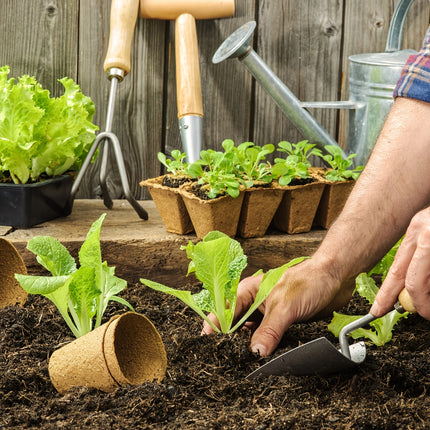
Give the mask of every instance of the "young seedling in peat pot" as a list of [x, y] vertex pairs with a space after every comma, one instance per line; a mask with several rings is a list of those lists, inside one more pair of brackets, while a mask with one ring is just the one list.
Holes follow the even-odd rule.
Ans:
[[324, 188], [325, 184], [318, 180], [316, 176], [311, 170], [312, 169], [310, 159], [311, 156], [320, 156], [321, 151], [315, 148], [315, 145], [305, 140], [295, 144], [285, 141], [278, 143], [278, 151], [283, 152], [287, 154], [286, 158], [276, 158], [275, 163], [272, 169], [272, 174], [281, 188], [285, 190], [282, 200], [273, 219], [273, 225], [279, 230], [290, 234], [307, 232], [311, 230], [315, 216]]
[[161, 176], [144, 180], [140, 182], [140, 186], [146, 186], [154, 202], [168, 232], [179, 234], [186, 234], [192, 232], [194, 229], [189, 215], [179, 191], [180, 186], [193, 180], [189, 173], [189, 168], [190, 164], [186, 161], [186, 154], [178, 150], [174, 150], [170, 153], [172, 158], [168, 158], [164, 153], [158, 152], [158, 159], [161, 164], [165, 166], [167, 173]]
[[235, 169], [238, 176], [243, 178], [246, 188], [239, 221], [237, 234], [244, 238], [264, 236], [282, 199], [284, 191], [283, 190], [272, 186], [272, 166], [270, 162], [266, 160], [266, 156], [273, 153], [275, 149], [274, 145], [268, 144], [262, 147], [255, 145], [251, 142], [244, 142], [235, 147]]
[[320, 156], [331, 168], [325, 169], [324, 176], [321, 178], [326, 184], [315, 218], [315, 225], [328, 229], [341, 212], [354, 185], [364, 167], [360, 166], [352, 168], [354, 158], [357, 154], [351, 154], [345, 160], [342, 156], [342, 150], [338, 146], [332, 145], [326, 145], [325, 148], [327, 154]]
[[195, 182], [181, 186], [180, 191], [194, 227], [197, 237], [201, 240], [209, 231], [218, 230], [232, 237], [236, 235], [244, 195], [243, 190], [245, 186], [244, 180], [236, 174], [234, 164], [235, 159], [234, 144], [231, 140], [224, 140], [222, 144], [224, 151], [217, 151], [210, 149], [201, 151], [199, 160], [190, 165], [189, 171], [191, 176], [198, 180]]
[[[197, 279], [202, 282], [202, 289], [199, 293], [193, 294], [189, 291], [179, 290], [145, 279], [140, 279], [143, 284], [155, 290], [173, 295], [181, 300], [211, 325], [216, 332], [231, 333], [238, 329], [266, 298], [285, 271], [290, 267], [303, 261], [305, 257], [297, 258], [278, 268], [270, 270], [264, 275], [254, 302], [245, 315], [235, 323], [233, 319], [236, 305], [237, 290], [242, 272], [247, 264], [247, 259], [239, 242], [218, 231], [214, 231], [207, 234], [203, 240], [195, 245], [190, 241], [187, 246], [180, 247], [186, 250], [187, 256], [190, 260], [187, 276], [193, 272]], [[219, 329], [207, 316], [205, 312], [212, 312], [218, 320], [220, 327]]]

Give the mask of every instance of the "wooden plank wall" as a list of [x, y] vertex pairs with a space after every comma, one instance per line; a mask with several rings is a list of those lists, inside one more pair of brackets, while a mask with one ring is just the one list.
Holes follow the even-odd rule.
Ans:
[[[366, 52], [380, 52], [384, 50], [390, 19], [398, 0], [236, 0], [236, 11], [233, 18], [197, 21], [204, 106], [204, 148], [219, 149], [223, 139], [232, 137], [237, 143], [248, 140], [261, 144], [283, 140], [297, 141], [302, 138], [238, 60], [230, 60], [218, 65], [211, 64], [212, 56], [224, 39], [244, 23], [254, 19], [258, 25], [253, 41], [255, 50], [301, 101], [338, 100], [347, 96], [348, 55]], [[33, 75], [56, 96], [62, 92], [57, 79], [67, 75], [77, 81], [85, 93], [93, 98], [97, 110], [95, 122], [104, 130], [109, 90], [103, 67], [109, 35], [110, 0], [1, 0], [0, 5], [0, 63], [10, 65], [12, 77], [26, 73]], [[160, 174], [162, 170], [155, 153], [181, 147], [176, 112], [174, 43], [174, 22], [138, 19], [132, 46], [132, 71], [119, 86], [115, 106], [113, 129], [121, 142], [132, 191], [137, 198], [147, 198], [147, 194], [139, 185], [139, 180]], [[429, 22], [429, 0], [416, 0], [409, 11], [405, 26], [404, 47], [418, 49]], [[98, 182], [99, 165], [97, 161], [87, 173], [77, 197], [94, 198], [101, 197]], [[313, 112], [318, 121], [337, 139], [343, 122], [336, 111], [326, 109]], [[108, 184], [113, 199], [123, 195], [115, 163], [110, 160]]]

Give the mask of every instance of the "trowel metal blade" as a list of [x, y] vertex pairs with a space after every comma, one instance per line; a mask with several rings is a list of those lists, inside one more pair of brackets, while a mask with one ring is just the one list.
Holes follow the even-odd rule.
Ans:
[[325, 337], [321, 337], [291, 350], [277, 357], [263, 365], [247, 376], [247, 379], [253, 379], [260, 375], [264, 376], [289, 374], [297, 376], [312, 375], [327, 375], [347, 370], [363, 362], [366, 355], [366, 350], [364, 342], [358, 342], [350, 345], [351, 360], [346, 357], [328, 341]]

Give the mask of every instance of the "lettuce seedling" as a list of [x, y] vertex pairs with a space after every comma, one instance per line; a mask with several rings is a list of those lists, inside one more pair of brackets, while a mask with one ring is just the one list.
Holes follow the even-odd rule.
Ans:
[[333, 182], [344, 181], [350, 179], [357, 180], [364, 166], [358, 166], [352, 170], [351, 167], [353, 163], [352, 159], [356, 157], [356, 154], [351, 154], [345, 160], [343, 157], [341, 148], [335, 145], [327, 145], [323, 148], [329, 153], [320, 157], [330, 165], [331, 169], [326, 172], [325, 176], [328, 180]]
[[192, 178], [198, 178], [197, 182], [206, 193], [209, 199], [213, 199], [223, 195], [229, 195], [234, 198], [238, 197], [240, 193], [240, 188], [244, 181], [235, 173], [234, 164], [235, 157], [234, 150], [234, 142], [229, 139], [225, 139], [222, 144], [224, 151], [217, 151], [210, 149], [201, 151], [199, 160], [189, 166], [189, 173]]
[[[381, 317], [369, 323], [370, 329], [361, 328], [354, 331], [349, 335], [354, 339], [365, 337], [377, 346], [381, 346], [388, 342], [392, 339], [392, 332], [394, 327], [401, 318], [407, 318], [409, 312], [400, 313], [394, 310]], [[371, 304], [373, 304], [379, 289], [371, 275], [380, 275], [383, 282], [393, 261], [401, 240], [384, 256], [384, 258], [368, 273], [362, 273], [356, 279], [356, 287], [353, 293], [357, 292]], [[362, 317], [362, 315], [346, 315], [334, 312], [334, 316], [328, 327], [329, 331], [338, 337], [341, 330], [344, 326]]]
[[167, 172], [171, 173], [175, 176], [186, 176], [190, 175], [188, 174], [189, 163], [185, 161], [186, 157], [186, 153], [182, 153], [178, 150], [172, 150], [171, 155], [171, 159], [167, 158], [165, 154], [159, 151], [157, 155], [159, 161], [166, 167]]
[[102, 262], [100, 243], [100, 234], [101, 226], [106, 214], [103, 214], [91, 227], [79, 252], [80, 267], [78, 269], [74, 259], [63, 245], [53, 237], [47, 236], [36, 236], [28, 242], [27, 248], [36, 255], [37, 261], [53, 275], [51, 276], [36, 276], [16, 274], [16, 278], [24, 290], [31, 294], [41, 294], [53, 302], [75, 336], [80, 337], [101, 325], [102, 317], [110, 300], [116, 301], [133, 310], [132, 306], [125, 300], [115, 295], [126, 288], [128, 282], [113, 275], [116, 268], [108, 266], [106, 262]]
[[269, 184], [272, 180], [271, 164], [266, 161], [266, 156], [274, 152], [275, 148], [273, 144], [267, 144], [262, 147], [255, 145], [251, 142], [244, 142], [235, 147], [235, 167], [239, 176], [243, 176], [245, 182], [247, 187], [253, 187], [255, 182], [262, 181]]
[[[181, 300], [205, 320], [216, 332], [231, 333], [238, 329], [259, 306], [264, 301], [287, 268], [302, 261], [305, 257], [297, 258], [278, 268], [270, 270], [264, 275], [254, 302], [243, 317], [233, 326], [237, 295], [237, 290], [241, 274], [247, 264], [247, 259], [239, 242], [218, 231], [214, 231], [207, 234], [202, 241], [195, 245], [190, 241], [187, 246], [181, 248], [186, 250], [187, 256], [190, 260], [187, 276], [193, 272], [197, 279], [202, 282], [202, 289], [199, 293], [193, 294], [189, 291], [174, 289], [146, 279], [139, 280], [145, 285], [155, 290], [173, 295]], [[212, 312], [216, 317], [220, 325], [220, 329], [208, 318], [205, 312]]]
[[4, 182], [9, 177], [15, 184], [22, 184], [39, 181], [46, 175], [50, 177], [60, 175], [70, 170], [75, 171], [79, 170], [95, 138], [95, 133], [99, 128], [92, 122], [95, 111], [95, 106], [91, 99], [83, 94], [79, 86], [71, 79], [65, 77], [59, 80], [64, 88], [64, 94], [59, 97], [51, 97], [49, 91], [42, 88], [35, 78], [24, 74], [17, 80], [7, 77], [10, 71], [9, 66], [2, 66], [0, 71], [0, 177]]

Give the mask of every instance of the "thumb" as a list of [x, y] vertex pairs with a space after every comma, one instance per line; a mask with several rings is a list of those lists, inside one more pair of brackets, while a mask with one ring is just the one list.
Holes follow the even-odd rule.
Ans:
[[279, 312], [276, 307], [271, 311], [267, 311], [260, 325], [253, 335], [251, 341], [251, 349], [254, 353], [258, 353], [261, 357], [265, 357], [271, 355], [278, 345], [284, 334], [293, 321], [285, 315], [285, 311]]

